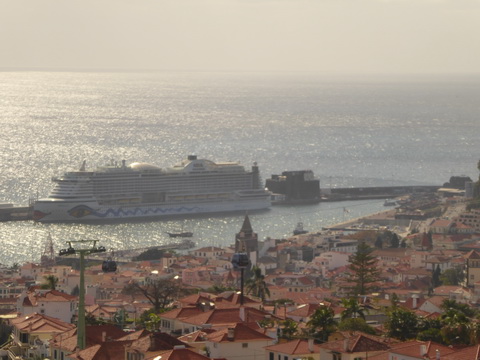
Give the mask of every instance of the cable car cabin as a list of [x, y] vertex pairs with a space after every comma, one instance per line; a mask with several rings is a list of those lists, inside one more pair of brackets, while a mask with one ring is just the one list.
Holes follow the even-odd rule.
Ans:
[[249, 267], [251, 263], [250, 264], [250, 260], [247, 254], [245, 253], [234, 253], [232, 257], [232, 262], [231, 260], [234, 269], [240, 269]]
[[102, 271], [105, 273], [111, 272], [115, 272], [117, 269], [117, 265], [115, 261], [111, 260], [104, 260], [102, 264]]

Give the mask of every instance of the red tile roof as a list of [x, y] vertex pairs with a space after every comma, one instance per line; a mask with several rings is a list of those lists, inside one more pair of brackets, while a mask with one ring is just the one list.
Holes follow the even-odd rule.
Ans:
[[242, 323], [238, 323], [231, 327], [233, 330], [233, 336], [231, 339], [229, 336], [229, 332], [231, 332], [228, 327], [217, 331], [211, 334], [207, 335], [207, 340], [214, 342], [237, 342], [260, 341], [268, 341], [273, 339], [254, 329]]
[[55, 290], [51, 290], [47, 291], [29, 291], [23, 302], [23, 306], [37, 306], [39, 301], [50, 302], [69, 302], [73, 301], [77, 299], [77, 297]]
[[100, 360], [121, 359], [125, 359], [125, 346], [129, 344], [129, 341], [117, 341], [113, 342], [107, 342], [100, 344], [94, 345], [82, 350], [77, 353], [73, 353], [67, 356], [70, 358], [81, 360]]
[[392, 353], [415, 358], [422, 359], [426, 356], [431, 359], [435, 358], [438, 350], [442, 355], [446, 355], [455, 351], [452, 348], [436, 343], [430, 341], [426, 342], [415, 340], [411, 341], [398, 344], [390, 351]]
[[326, 349], [343, 353], [365, 352], [368, 351], [380, 351], [389, 349], [390, 345], [384, 342], [384, 340], [373, 336], [369, 336], [364, 334], [358, 334], [342, 340], [336, 341], [331, 341], [324, 344], [319, 345], [320, 348]]
[[159, 356], [161, 356], [161, 360], [211, 360], [210, 358], [202, 355], [191, 350], [179, 348], [180, 349], [175, 349], [167, 351], [154, 353], [147, 353], [144, 360], [151, 360], [158, 359]]
[[[308, 341], [301, 339], [290, 341], [285, 343], [281, 343], [265, 347], [266, 350], [290, 355], [298, 355], [296, 356], [311, 354], [312, 352], [309, 348]], [[313, 352], [318, 354], [320, 348], [317, 344], [313, 344]]]
[[440, 358], [443, 360], [476, 360], [480, 359], [480, 345], [474, 345], [476, 346], [472, 346], [458, 350], [446, 355], [443, 355], [440, 351]]
[[58, 319], [41, 314], [35, 313], [9, 320], [11, 324], [18, 329], [23, 332], [30, 333], [41, 333], [56, 334], [70, 330], [75, 327], [75, 325], [64, 322]]
[[160, 332], [154, 332], [156, 333], [151, 333], [132, 342], [130, 346], [128, 346], [128, 351], [133, 351], [145, 353], [146, 352], [166, 350], [170, 350], [177, 346], [188, 346], [187, 344], [168, 334]]

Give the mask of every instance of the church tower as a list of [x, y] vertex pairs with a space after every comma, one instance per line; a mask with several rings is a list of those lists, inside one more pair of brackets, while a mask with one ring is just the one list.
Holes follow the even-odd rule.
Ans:
[[480, 255], [476, 250], [472, 250], [465, 255], [466, 267], [466, 287], [473, 287], [476, 282], [480, 280]]
[[253, 266], [254, 264], [255, 266], [258, 255], [258, 235], [253, 231], [248, 214], [246, 214], [242, 227], [239, 233], [236, 234], [235, 241], [235, 253], [247, 253]]

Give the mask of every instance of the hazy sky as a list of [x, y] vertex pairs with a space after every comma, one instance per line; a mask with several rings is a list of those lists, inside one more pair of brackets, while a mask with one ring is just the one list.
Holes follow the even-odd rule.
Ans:
[[34, 0], [0, 0], [0, 68], [17, 67], [38, 67], [185, 70], [322, 71], [340, 73], [465, 73], [480, 72], [480, 0]]

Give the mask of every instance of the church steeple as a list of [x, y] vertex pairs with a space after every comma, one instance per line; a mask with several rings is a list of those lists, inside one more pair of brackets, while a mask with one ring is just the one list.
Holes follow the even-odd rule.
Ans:
[[235, 252], [240, 253], [247, 253], [252, 263], [255, 263], [257, 255], [258, 249], [258, 236], [253, 230], [248, 214], [246, 214], [241, 228], [239, 233], [236, 234], [235, 241]]
[[248, 214], [246, 212], [243, 224], [241, 230], [239, 231], [245, 235], [243, 236], [252, 236], [253, 232], [253, 231]]

